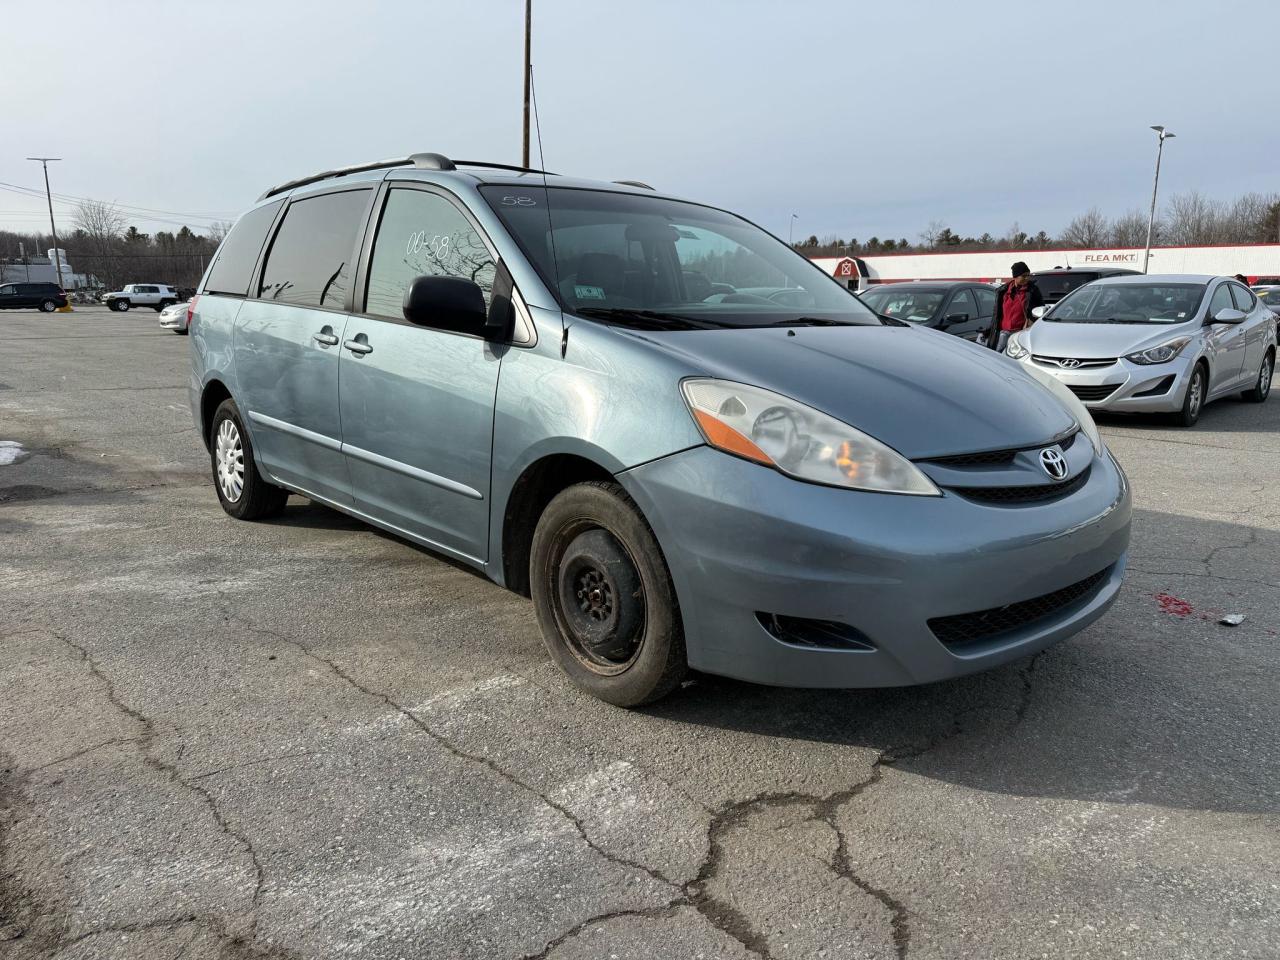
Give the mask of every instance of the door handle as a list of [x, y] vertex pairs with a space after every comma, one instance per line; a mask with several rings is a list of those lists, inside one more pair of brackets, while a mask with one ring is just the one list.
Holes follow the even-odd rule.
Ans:
[[320, 344], [327, 346], [331, 346], [335, 345], [339, 342], [339, 338], [335, 335], [327, 333], [321, 332], [313, 335], [313, 339]]
[[372, 352], [373, 348], [366, 342], [352, 339], [344, 341], [343, 346], [348, 350], [357, 355], [364, 355]]

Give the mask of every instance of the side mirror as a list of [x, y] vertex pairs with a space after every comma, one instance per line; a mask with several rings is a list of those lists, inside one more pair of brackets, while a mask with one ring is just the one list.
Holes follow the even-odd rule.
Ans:
[[488, 314], [482, 290], [475, 282], [460, 278], [424, 275], [415, 278], [406, 291], [403, 302], [404, 318], [414, 325], [489, 338]]
[[945, 316], [942, 321], [942, 326], [948, 326], [959, 323], [967, 322], [971, 319], [969, 313], [956, 313]]
[[1238, 324], [1244, 321], [1248, 317], [1245, 313], [1237, 309], [1229, 308], [1224, 308], [1211, 318], [1211, 323], [1218, 324]]
[[1039, 319], [1047, 312], [1048, 306], [1043, 305], [1032, 308], [1031, 315], [1033, 319]]

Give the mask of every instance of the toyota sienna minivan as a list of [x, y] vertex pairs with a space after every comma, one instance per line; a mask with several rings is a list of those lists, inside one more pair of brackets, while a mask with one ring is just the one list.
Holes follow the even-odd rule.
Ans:
[[1131, 528], [1129, 485], [1081, 402], [1049, 375], [960, 339], [879, 316], [789, 246], [739, 216], [629, 182], [604, 183], [420, 154], [317, 174], [268, 190], [227, 236], [191, 302], [192, 407], [225, 512], [246, 521], [278, 514], [291, 493], [331, 506], [481, 571], [531, 599], [548, 653], [579, 686], [614, 705], [641, 705], [674, 690], [689, 668], [768, 684], [830, 688], [917, 684], [960, 676], [1034, 653], [1096, 621], [1118, 595]]

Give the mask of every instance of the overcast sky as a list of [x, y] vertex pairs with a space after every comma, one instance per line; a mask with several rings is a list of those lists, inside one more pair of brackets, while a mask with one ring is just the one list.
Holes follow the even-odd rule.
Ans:
[[[533, 61], [547, 168], [600, 179], [642, 178], [665, 191], [728, 206], [786, 238], [790, 213], [798, 214], [794, 234], [918, 238], [930, 220], [941, 220], [960, 233], [1002, 235], [1015, 220], [1028, 232], [1056, 230], [1094, 203], [1111, 215], [1148, 205], [1156, 142], [1148, 125], [1162, 122], [1178, 135], [1166, 145], [1160, 195], [1195, 189], [1225, 200], [1245, 191], [1280, 191], [1279, 52], [1280, 5], [1271, 0], [1056, 3], [758, 0], [535, 0]], [[62, 156], [50, 169], [55, 193], [117, 201], [199, 229], [215, 217], [234, 217], [271, 184], [333, 166], [432, 149], [459, 158], [519, 162], [523, 0], [173, 2], [6, 3], [0, 11], [4, 100], [0, 183], [40, 187], [40, 168], [25, 155]], [[0, 189], [0, 228], [46, 230], [42, 201]], [[142, 230], [176, 229], [176, 224], [138, 218]]]

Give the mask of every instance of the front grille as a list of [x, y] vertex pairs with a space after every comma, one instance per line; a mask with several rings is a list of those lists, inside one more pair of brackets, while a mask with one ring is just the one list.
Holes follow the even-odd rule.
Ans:
[[1042, 365], [1068, 369], [1081, 369], [1098, 368], [1112, 365], [1117, 362], [1115, 358], [1095, 358], [1091, 359], [1077, 358], [1065, 358], [1037, 355], [1033, 355], [1032, 360]]
[[1118, 389], [1118, 384], [1095, 386], [1087, 386], [1067, 384], [1068, 388], [1079, 400], [1086, 402], [1096, 402], [1104, 400]]
[[1092, 595], [1111, 572], [1108, 568], [1071, 585], [1039, 597], [988, 610], [930, 619], [927, 624], [941, 642], [953, 649], [991, 641], [1009, 632], [1033, 625]]
[[1073, 478], [1059, 483], [1028, 485], [989, 487], [952, 487], [946, 488], [969, 500], [982, 503], [1002, 505], [1049, 501], [1066, 496], [1080, 489], [1088, 480], [1090, 473], [1089, 467]]
[[[1018, 453], [1027, 450], [1037, 451], [1053, 445], [1053, 440], [1045, 444], [1037, 446], [931, 458], [927, 462], [950, 467], [991, 466], [1001, 466], [1011, 464]], [[1057, 442], [1064, 453], [1071, 448], [1080, 432], [1077, 428], [1068, 435]]]

